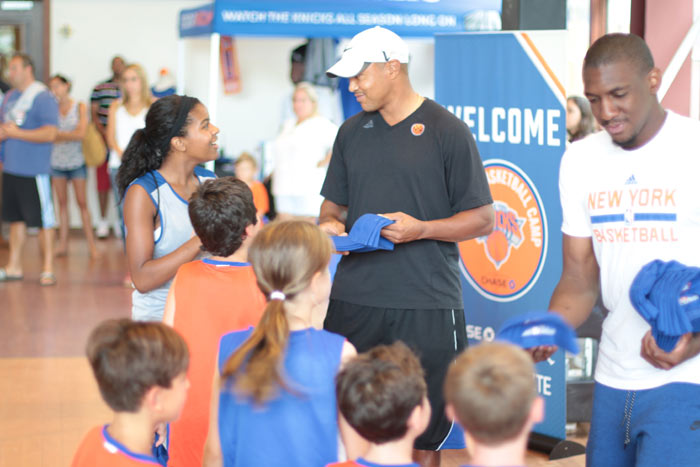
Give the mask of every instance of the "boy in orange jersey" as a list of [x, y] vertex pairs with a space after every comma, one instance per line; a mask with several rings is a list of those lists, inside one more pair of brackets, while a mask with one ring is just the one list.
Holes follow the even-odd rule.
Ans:
[[202, 457], [208, 429], [211, 392], [219, 340], [223, 334], [257, 325], [267, 302], [258, 287], [252, 267], [247, 261], [248, 247], [262, 225], [257, 215], [251, 192], [246, 183], [230, 176], [204, 182], [190, 199], [188, 208], [192, 225], [202, 244], [202, 248], [213, 256], [188, 263], [180, 267], [171, 286], [165, 308], [164, 322], [172, 326], [184, 336], [192, 355], [188, 376], [191, 382], [191, 389], [180, 419], [170, 427], [169, 454], [171, 467], [180, 467], [202, 465]]
[[445, 382], [445, 392], [446, 410], [448, 417], [458, 420], [465, 431], [466, 444], [471, 457], [469, 467], [514, 466], [525, 466], [525, 455], [529, 433], [534, 425], [543, 419], [544, 405], [542, 398], [537, 395], [534, 364], [530, 355], [520, 348], [504, 342], [485, 342], [466, 350], [450, 365]]
[[127, 319], [103, 321], [90, 335], [87, 346], [87, 355], [103, 399], [114, 412], [114, 418], [110, 424], [94, 428], [86, 435], [73, 458], [72, 467], [130, 467], [161, 466], [154, 454], [154, 445], [156, 428], [177, 418], [183, 406], [189, 385], [186, 374], [189, 360], [187, 344], [177, 332], [161, 323], [137, 322]]
[[237, 178], [245, 182], [252, 191], [253, 198], [258, 214], [261, 218], [269, 212], [270, 208], [269, 196], [267, 190], [263, 184], [255, 178], [258, 168], [256, 160], [248, 152], [243, 152], [235, 162], [235, 174]]
[[[341, 435], [345, 438], [358, 434], [368, 442], [368, 448], [363, 456], [353, 461], [332, 464], [328, 467], [419, 467], [412, 459], [414, 441], [428, 426], [431, 410], [427, 397], [427, 388], [422, 368], [418, 359], [406, 345], [398, 341], [389, 346], [377, 346], [347, 362], [336, 377], [336, 393], [340, 416]], [[348, 425], [356, 432], [349, 432]]]

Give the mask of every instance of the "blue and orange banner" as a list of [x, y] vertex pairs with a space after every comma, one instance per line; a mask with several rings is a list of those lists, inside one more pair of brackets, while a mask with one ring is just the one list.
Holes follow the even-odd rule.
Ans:
[[235, 94], [241, 91], [241, 85], [240, 70], [238, 62], [237, 53], [234, 39], [230, 36], [220, 36], [220, 66], [222, 74], [223, 86], [223, 91], [225, 95]]
[[[494, 200], [496, 223], [494, 231], [489, 235], [460, 244], [463, 290], [468, 337], [472, 343], [493, 339], [504, 320], [521, 313], [546, 310], [552, 293], [561, 273], [561, 210], [559, 201], [558, 174], [560, 160], [566, 146], [565, 107], [566, 98], [559, 77], [563, 75], [565, 31], [524, 32], [442, 35], [436, 36], [435, 57], [436, 100], [469, 126], [477, 142]], [[535, 428], [537, 432], [564, 439], [566, 411], [565, 354], [560, 350], [548, 361], [537, 365], [537, 386], [546, 403], [546, 420]], [[549, 46], [545, 55], [536, 45], [545, 35]]]

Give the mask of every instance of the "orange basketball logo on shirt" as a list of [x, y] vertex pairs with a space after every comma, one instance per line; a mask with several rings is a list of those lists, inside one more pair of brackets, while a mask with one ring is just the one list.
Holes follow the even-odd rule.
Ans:
[[411, 126], [411, 132], [414, 136], [418, 136], [422, 135], [425, 129], [425, 125], [421, 123], [416, 123]]
[[460, 243], [459, 247], [462, 259], [462, 271], [470, 284], [482, 295], [495, 301], [512, 301], [524, 295], [536, 282], [543, 267], [547, 244], [547, 232], [546, 217], [541, 199], [532, 182], [520, 168], [508, 161], [494, 160], [485, 161], [484, 167], [494, 201], [495, 219], [494, 231], [486, 236]]

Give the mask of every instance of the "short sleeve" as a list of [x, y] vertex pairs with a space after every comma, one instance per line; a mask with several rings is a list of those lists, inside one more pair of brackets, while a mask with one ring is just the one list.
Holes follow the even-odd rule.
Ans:
[[347, 167], [344, 159], [343, 146], [343, 136], [342, 138], [343, 129], [341, 128], [336, 138], [333, 146], [332, 155], [324, 183], [321, 190], [321, 195], [326, 199], [338, 205], [347, 206], [349, 202]]
[[36, 121], [36, 128], [39, 128], [43, 126], [58, 126], [58, 106], [57, 102], [49, 92], [45, 91], [38, 95], [35, 100], [33, 112], [35, 110], [37, 118]]
[[91, 104], [93, 102], [97, 102], [100, 100], [99, 91], [98, 87], [94, 87], [91, 93], [90, 100]]
[[592, 236], [589, 217], [586, 208], [586, 199], [585, 190], [581, 183], [582, 175], [578, 167], [575, 146], [570, 146], [565, 153], [560, 164], [559, 183], [560, 198], [563, 217], [562, 227], [561, 229], [564, 234], [575, 237], [588, 237]]
[[444, 134], [441, 148], [445, 162], [446, 178], [449, 200], [453, 214], [487, 205], [493, 202], [482, 161], [474, 139], [468, 127], [461, 122], [450, 123]]

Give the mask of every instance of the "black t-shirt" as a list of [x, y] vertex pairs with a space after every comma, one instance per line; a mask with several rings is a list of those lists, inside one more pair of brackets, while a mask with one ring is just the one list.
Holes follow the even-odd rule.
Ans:
[[[446, 219], [457, 213], [493, 203], [480, 157], [474, 139], [466, 125], [434, 101], [426, 99], [416, 111], [400, 123], [390, 127], [378, 112], [362, 112], [349, 119], [341, 126], [334, 145], [332, 158], [321, 193], [326, 199], [348, 208], [346, 231], [350, 230], [355, 221], [365, 213], [381, 214], [401, 211], [420, 220]], [[351, 254], [342, 258], [333, 283], [331, 298], [355, 304], [385, 308], [420, 309], [463, 308], [459, 272], [459, 253], [456, 243], [431, 240], [420, 240], [397, 245], [394, 250]]]

